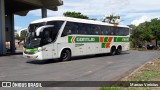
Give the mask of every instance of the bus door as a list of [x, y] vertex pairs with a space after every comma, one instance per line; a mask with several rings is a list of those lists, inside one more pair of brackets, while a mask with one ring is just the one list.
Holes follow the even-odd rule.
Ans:
[[43, 43], [42, 48], [42, 52], [43, 50], [42, 54], [43, 56], [42, 57], [46, 59], [50, 59], [53, 58], [53, 47], [55, 47], [53, 43], [52, 35], [52, 31], [53, 27], [49, 27], [44, 29], [42, 35], [43, 33], [42, 38], [43, 36], [42, 41], [42, 45]]

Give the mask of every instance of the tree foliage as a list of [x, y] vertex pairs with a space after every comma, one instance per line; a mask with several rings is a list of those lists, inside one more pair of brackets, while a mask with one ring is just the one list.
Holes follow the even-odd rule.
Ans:
[[152, 21], [141, 23], [141, 24], [137, 26], [132, 25], [128, 25], [130, 26], [131, 29], [132, 27], [131, 40], [133, 44], [134, 42], [134, 46], [146, 46], [147, 41], [148, 42], [151, 42], [151, 40], [156, 40], [154, 39], [160, 40], [160, 19], [156, 18], [154, 19], [150, 20]]
[[83, 14], [79, 12], [74, 12], [76, 11], [72, 12], [66, 11], [68, 12], [63, 13], [64, 16], [69, 17], [79, 18], [84, 19], [89, 19], [89, 17], [85, 15], [83, 15]]
[[119, 24], [120, 20], [119, 22], [120, 18], [121, 17], [113, 14], [112, 14], [110, 15], [105, 17], [103, 21], [104, 22], [110, 23], [113, 24]]
[[27, 31], [25, 29], [24, 31], [22, 31], [20, 36], [17, 34], [15, 35], [15, 39], [22, 41], [24, 40], [27, 34]]
[[20, 39], [21, 41], [24, 40], [27, 34], [27, 32], [28, 31], [24, 30], [21, 32]]
[[155, 40], [156, 39], [160, 40], [160, 19], [156, 18], [154, 20], [153, 18], [149, 24], [148, 28], [150, 29], [155, 36]]
[[15, 37], [16, 40], [20, 40], [20, 38], [18, 34], [16, 34]]

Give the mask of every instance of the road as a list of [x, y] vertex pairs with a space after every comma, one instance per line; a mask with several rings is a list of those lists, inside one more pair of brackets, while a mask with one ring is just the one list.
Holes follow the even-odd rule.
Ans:
[[[72, 61], [63, 62], [59, 62], [52, 60], [42, 61], [32, 61], [22, 57], [22, 55], [16, 55], [6, 56], [0, 57], [0, 81], [109, 81], [118, 80], [122, 78], [127, 75], [140, 66], [146, 62], [150, 60], [152, 60], [159, 57], [159, 52], [157, 51], [126, 51], [128, 52], [124, 52], [120, 55], [111, 56], [107, 55], [92, 56], [78, 57], [72, 59]], [[53, 88], [55, 87], [51, 88], [45, 88], [45, 90], [50, 90], [50, 89], [54, 90], [59, 90], [59, 88]], [[79, 90], [84, 89], [88, 89], [93, 90], [93, 88], [78, 88]], [[77, 90], [77, 88], [67, 88], [69, 90]], [[66, 90], [66, 88], [60, 88], [63, 90]]]

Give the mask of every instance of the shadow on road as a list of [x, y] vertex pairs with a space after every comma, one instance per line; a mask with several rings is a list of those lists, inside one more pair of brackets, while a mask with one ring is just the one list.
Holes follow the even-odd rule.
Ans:
[[[107, 57], [112, 55], [108, 54], [95, 54], [97, 55], [93, 55], [79, 56], [71, 58], [71, 61], [79, 60], [83, 60], [88, 59], [92, 60], [92, 58], [106, 57], [107, 55]], [[41, 60], [36, 60], [28, 61], [25, 63], [34, 64], [41, 65], [48, 64], [57, 63], [61, 62], [57, 60], [59, 59], [51, 59], [47, 60], [43, 60], [39, 61]], [[121, 55], [129, 54], [129, 52], [123, 52]], [[65, 61], [68, 62], [70, 61]]]
[[[90, 59], [93, 58], [105, 57], [108, 56], [106, 57], [111, 56], [113, 56], [108, 53], [106, 54], [99, 54], [93, 55], [81, 56], [74, 57], [73, 56], [72, 61], [75, 60]], [[119, 55], [130, 54], [128, 52], [124, 52], [121, 54]], [[116, 54], [116, 56], [117, 56], [117, 55]]]
[[47, 64], [60, 62], [58, 60], [54, 59], [49, 59], [47, 60], [41, 60], [43, 61], [37, 60], [28, 61], [25, 63], [33, 64], [42, 65]]
[[16, 52], [14, 53], [8, 53], [4, 55], [0, 55], [0, 57], [3, 56], [11, 56], [18, 55], [22, 55], [24, 53], [20, 52]]

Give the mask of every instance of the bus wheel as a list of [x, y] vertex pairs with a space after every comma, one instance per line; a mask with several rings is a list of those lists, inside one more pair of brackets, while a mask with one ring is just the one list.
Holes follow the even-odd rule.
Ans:
[[113, 46], [110, 51], [110, 55], [115, 55], [116, 51], [116, 47]]
[[115, 55], [120, 55], [122, 51], [122, 50], [121, 46], [117, 48], [115, 53], [117, 54]]
[[69, 61], [71, 58], [71, 51], [67, 49], [64, 49], [62, 52], [60, 57], [60, 61]]

